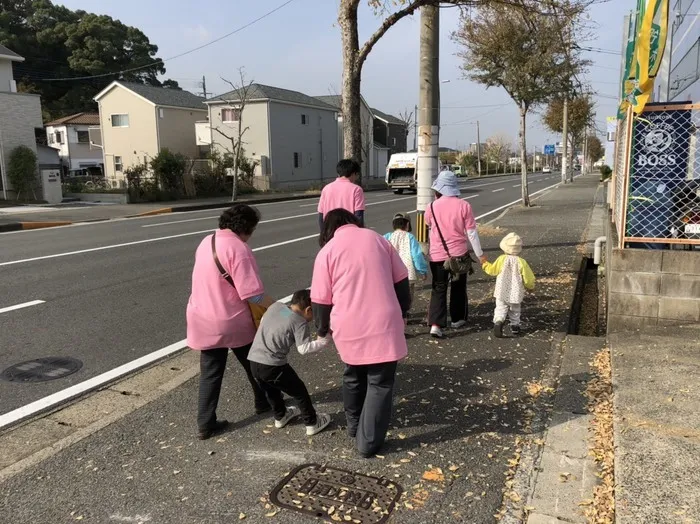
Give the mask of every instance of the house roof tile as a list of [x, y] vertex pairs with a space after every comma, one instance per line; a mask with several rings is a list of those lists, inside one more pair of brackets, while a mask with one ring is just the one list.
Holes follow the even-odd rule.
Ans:
[[10, 57], [11, 60], [23, 61], [24, 59], [23, 57], [10, 49], [0, 44], [0, 56]]
[[94, 112], [82, 112], [79, 113], [60, 118], [46, 124], [46, 126], [52, 126], [67, 125], [71, 124], [76, 125], [100, 125], [99, 113]]
[[175, 89], [152, 86], [143, 84], [119, 81], [117, 83], [157, 105], [187, 108], [206, 110], [205, 106], [203, 105], [204, 99], [187, 91]]
[[[310, 106], [330, 110], [334, 110], [337, 108], [321, 100], [316, 97], [312, 97], [300, 92], [261, 84], [254, 83], [250, 85], [247, 96], [248, 100], [273, 100]], [[221, 95], [208, 99], [207, 102], [217, 102], [236, 101], [240, 100], [243, 95], [240, 89], [235, 89]]]
[[372, 108], [372, 111], [375, 116], [391, 124], [405, 125], [405, 122], [398, 118], [392, 115], [385, 113], [374, 108]]

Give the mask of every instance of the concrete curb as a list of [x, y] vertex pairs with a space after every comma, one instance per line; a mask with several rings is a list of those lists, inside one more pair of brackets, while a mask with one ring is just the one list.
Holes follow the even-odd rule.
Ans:
[[12, 232], [16, 231], [40, 229], [70, 225], [74, 222], [67, 221], [57, 221], [49, 222], [43, 221], [45, 222], [14, 222], [6, 224], [0, 224], [0, 232]]

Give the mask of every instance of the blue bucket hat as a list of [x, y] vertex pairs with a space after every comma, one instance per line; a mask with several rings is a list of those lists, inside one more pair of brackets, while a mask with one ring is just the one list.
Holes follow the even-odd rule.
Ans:
[[432, 185], [431, 189], [445, 196], [459, 196], [461, 193], [459, 187], [458, 180], [455, 174], [450, 171], [442, 171], [438, 176]]

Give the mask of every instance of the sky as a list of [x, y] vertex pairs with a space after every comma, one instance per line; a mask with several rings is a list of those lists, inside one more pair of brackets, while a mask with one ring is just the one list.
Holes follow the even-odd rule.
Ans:
[[[336, 24], [338, 0], [297, 0], [240, 32], [193, 53], [172, 60], [168, 58], [202, 45], [247, 24], [282, 4], [286, 0], [210, 0], [205, 4], [186, 0], [119, 0], [57, 0], [57, 4], [110, 16], [142, 30], [159, 49], [158, 56], [165, 59], [166, 77], [176, 79], [183, 89], [200, 93], [202, 77], [206, 78], [207, 92], [217, 94], [230, 90], [222, 78], [237, 80], [239, 68], [244, 68], [248, 79], [264, 84], [300, 91], [310, 95], [336, 94], [340, 92], [342, 65], [340, 32]], [[486, 88], [463, 78], [457, 46], [449, 36], [459, 25], [459, 9], [446, 7], [441, 10], [440, 72], [441, 82], [441, 146], [463, 149], [477, 140], [474, 121], [479, 120], [482, 143], [490, 136], [501, 135], [517, 143], [518, 109], [501, 88]], [[418, 100], [419, 19], [418, 15], [402, 20], [384, 36], [370, 54], [363, 70], [362, 94], [371, 106], [394, 115], [413, 109]], [[623, 18], [636, 4], [636, 0], [611, 0], [593, 7], [589, 14], [595, 37], [581, 44], [611, 52], [588, 52], [584, 55], [594, 63], [585, 76], [595, 94], [597, 130], [601, 137], [605, 132], [605, 118], [615, 114], [618, 85]], [[540, 115], [531, 114], [528, 125], [528, 150], [561, 140], [542, 126]], [[363, 0], [359, 19], [361, 43], [378, 27], [381, 22]]]

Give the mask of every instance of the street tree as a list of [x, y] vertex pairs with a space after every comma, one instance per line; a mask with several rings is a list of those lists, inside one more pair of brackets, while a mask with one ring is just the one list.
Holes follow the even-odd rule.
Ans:
[[[372, 49], [391, 27], [404, 18], [413, 14], [422, 7], [431, 5], [450, 4], [463, 7], [486, 6], [492, 4], [518, 6], [522, 6], [534, 0], [339, 0], [338, 23], [341, 35], [343, 66], [343, 75], [341, 92], [344, 133], [344, 150], [346, 155], [360, 162], [362, 158], [361, 85], [362, 69]], [[365, 2], [381, 20], [379, 27], [360, 45], [358, 9]], [[570, 3], [572, 0], [548, 0], [546, 4]]]
[[[403, 112], [399, 112], [398, 118], [404, 123], [406, 131], [407, 145], [410, 134], [413, 133], [417, 125], [415, 111], [410, 111], [407, 107]], [[407, 147], [408, 150], [408, 144]]]
[[586, 148], [587, 160], [591, 165], [603, 158], [604, 154], [604, 149], [601, 140], [597, 136], [593, 135], [589, 135], [586, 139]]
[[511, 146], [511, 142], [509, 138], [502, 134], [498, 134], [487, 138], [484, 150], [484, 155], [488, 162], [496, 162], [496, 172], [497, 174], [502, 162], [504, 166], [504, 173], [508, 157], [510, 156]]
[[[165, 73], [163, 62], [157, 58], [158, 49], [141, 30], [104, 15], [99, 15], [81, 10], [74, 11], [61, 5], [55, 5], [49, 0], [0, 0], [0, 43], [24, 57], [26, 61], [13, 65], [14, 75], [18, 82], [18, 90], [41, 95], [44, 117], [48, 119], [82, 111], [96, 110], [93, 96], [114, 79], [160, 86], [158, 76]], [[177, 81], [166, 79], [167, 87], [177, 88]]]
[[[589, 95], [578, 95], [568, 99], [568, 108], [567, 139], [569, 146], [569, 166], [571, 164], [576, 146], [581, 144], [587, 127], [594, 124], [595, 112], [595, 105], [592, 99]], [[542, 117], [543, 122], [547, 128], [556, 133], [563, 133], [563, 113], [564, 103], [562, 98], [557, 97], [551, 100], [548, 104]]]
[[244, 134], [249, 130], [249, 126], [244, 126], [244, 112], [253, 92], [254, 80], [247, 81], [244, 68], [240, 68], [238, 81], [233, 81], [222, 78], [231, 88], [230, 92], [220, 96], [218, 99], [223, 100], [230, 108], [233, 113], [232, 118], [232, 124], [227, 124], [225, 128], [217, 126], [211, 129], [229, 141], [230, 147], [225, 145], [224, 149], [233, 157], [233, 178], [231, 202], [235, 201], [237, 197], [239, 174], [242, 164]]
[[519, 145], [522, 183], [522, 205], [530, 206], [527, 178], [527, 162], [526, 121], [528, 112], [534, 107], [542, 104], [564, 90], [565, 85], [572, 73], [581, 67], [581, 62], [569, 52], [561, 36], [562, 16], [573, 18], [580, 15], [584, 7], [584, 3], [568, 2], [566, 6], [558, 6], [558, 14], [545, 12], [547, 4], [526, 0], [522, 3], [529, 9], [516, 8], [498, 3], [479, 8], [475, 14], [463, 13], [459, 29], [451, 35], [461, 48], [459, 55], [463, 60], [462, 69], [467, 78], [487, 86], [503, 88], [518, 106], [520, 114]]

